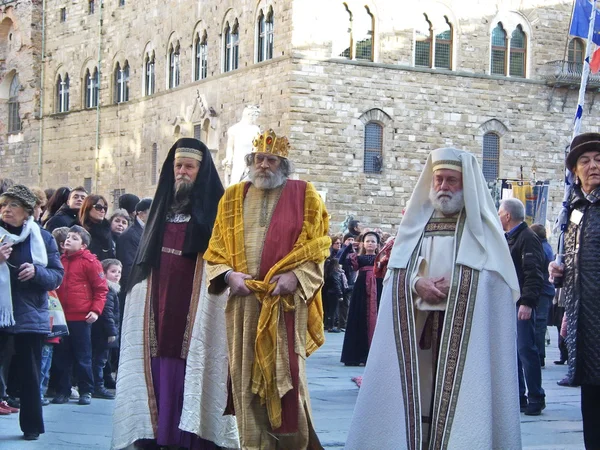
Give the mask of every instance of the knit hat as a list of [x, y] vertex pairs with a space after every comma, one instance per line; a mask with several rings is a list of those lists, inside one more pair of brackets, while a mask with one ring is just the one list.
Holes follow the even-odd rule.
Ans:
[[16, 200], [20, 202], [25, 210], [32, 214], [37, 200], [36, 196], [32, 193], [30, 189], [23, 185], [14, 185], [6, 190], [2, 195], [2, 197], [8, 197]]
[[136, 206], [140, 200], [135, 194], [125, 193], [119, 197], [119, 202], [118, 200], [119, 209], [125, 209], [131, 216], [135, 210]]
[[343, 242], [344, 242], [350, 238], [355, 238], [356, 236], [352, 233], [346, 233], [343, 238]]
[[135, 209], [136, 212], [141, 212], [149, 210], [151, 206], [152, 200], [152, 198], [145, 198], [141, 200], [140, 200], [136, 206]]

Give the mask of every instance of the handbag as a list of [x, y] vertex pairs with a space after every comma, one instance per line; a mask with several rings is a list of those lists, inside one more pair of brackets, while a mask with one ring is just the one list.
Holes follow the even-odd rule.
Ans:
[[48, 335], [48, 338], [60, 337], [69, 335], [66, 318], [61, 304], [55, 291], [50, 291], [48, 297], [48, 305], [50, 320], [50, 327], [51, 331]]

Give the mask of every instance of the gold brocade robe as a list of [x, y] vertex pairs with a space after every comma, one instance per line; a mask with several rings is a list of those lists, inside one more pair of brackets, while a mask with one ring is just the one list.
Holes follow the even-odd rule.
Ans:
[[[276, 209], [285, 186], [266, 191], [242, 183], [229, 188], [221, 201], [212, 239], [204, 256], [208, 262], [207, 271], [210, 291], [218, 292], [226, 287], [222, 282], [222, 274], [231, 269], [252, 275], [255, 279], [246, 283], [254, 293], [246, 297], [229, 297], [226, 309], [227, 332], [233, 399], [242, 448], [247, 449], [290, 449], [321, 448], [311, 424], [310, 404], [305, 373], [305, 358], [324, 342], [320, 290], [323, 280], [322, 263], [328, 255], [329, 242], [327, 214], [322, 201], [311, 184], [295, 181], [304, 185], [304, 205], [292, 205], [302, 209], [301, 232], [291, 252], [275, 264], [261, 280], [259, 274], [263, 257], [270, 249], [264, 246]], [[292, 389], [287, 333], [284, 314], [293, 311], [294, 333], [293, 349], [298, 365], [298, 427], [295, 433], [278, 434], [277, 429], [281, 422], [281, 398]], [[291, 271], [298, 277], [298, 288], [292, 296], [271, 296], [270, 291], [275, 287], [268, 282], [274, 275]]]

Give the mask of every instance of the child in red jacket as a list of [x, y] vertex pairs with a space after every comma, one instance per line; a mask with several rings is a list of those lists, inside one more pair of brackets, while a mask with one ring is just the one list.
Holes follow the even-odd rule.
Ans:
[[62, 283], [57, 292], [66, 317], [69, 333], [56, 348], [54, 356], [58, 381], [57, 395], [52, 402], [56, 404], [67, 403], [71, 392], [71, 376], [73, 359], [76, 365], [79, 390], [79, 405], [87, 405], [91, 404], [91, 394], [94, 389], [92, 367], [92, 356], [91, 327], [103, 310], [108, 289], [102, 266], [96, 257], [86, 249], [91, 241], [90, 234], [82, 227], [75, 225], [70, 228], [64, 244], [65, 252], [61, 257], [61, 261], [65, 269], [65, 275]]

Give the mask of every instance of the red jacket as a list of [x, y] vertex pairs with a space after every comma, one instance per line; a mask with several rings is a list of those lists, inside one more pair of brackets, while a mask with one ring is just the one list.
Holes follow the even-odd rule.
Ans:
[[65, 253], [60, 257], [65, 270], [65, 273], [62, 284], [57, 290], [58, 296], [63, 308], [67, 321], [84, 321], [88, 313], [92, 311], [100, 315], [103, 310], [108, 289], [102, 266], [96, 256], [85, 249], [69, 255]]

